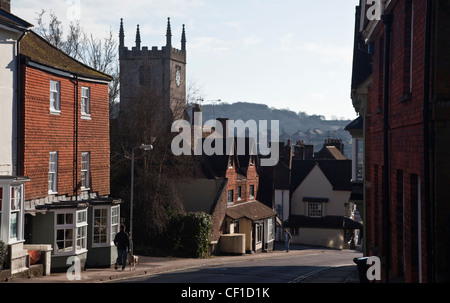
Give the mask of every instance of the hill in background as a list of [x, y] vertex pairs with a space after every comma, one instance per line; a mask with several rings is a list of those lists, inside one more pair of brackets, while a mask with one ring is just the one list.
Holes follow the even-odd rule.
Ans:
[[[299, 140], [304, 141], [305, 144], [310, 144], [315, 145], [315, 152], [319, 151], [323, 146], [325, 139], [329, 138], [338, 139], [342, 139], [344, 144], [344, 154], [347, 158], [351, 158], [351, 135], [344, 129], [352, 120], [326, 120], [324, 116], [316, 115], [308, 115], [303, 112], [297, 113], [288, 109], [276, 109], [263, 104], [250, 103], [244, 102], [238, 102], [233, 104], [221, 103], [214, 105], [201, 105], [203, 117], [203, 123], [209, 120], [214, 120], [220, 118], [227, 118], [231, 120], [242, 120], [244, 121], [253, 120], [257, 121], [262, 120], [278, 120], [280, 128], [280, 141], [286, 142], [289, 140], [294, 143]], [[270, 128], [270, 121], [268, 125]]]

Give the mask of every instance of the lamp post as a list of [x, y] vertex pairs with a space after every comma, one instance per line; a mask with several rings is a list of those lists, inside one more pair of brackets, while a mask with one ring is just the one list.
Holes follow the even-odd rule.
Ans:
[[133, 255], [133, 236], [132, 238], [133, 232], [133, 208], [134, 188], [134, 153], [135, 149], [138, 149], [146, 151], [154, 149], [152, 145], [148, 145], [142, 144], [139, 146], [137, 146], [133, 148], [132, 147], [131, 165], [131, 175], [130, 206], [130, 234], [129, 232], [130, 241], [131, 255]]

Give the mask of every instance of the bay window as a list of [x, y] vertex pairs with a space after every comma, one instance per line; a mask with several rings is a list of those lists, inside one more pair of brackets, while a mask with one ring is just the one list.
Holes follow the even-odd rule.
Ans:
[[55, 212], [55, 254], [69, 254], [78, 253], [86, 250], [87, 221], [87, 209], [82, 210], [64, 210]]
[[18, 242], [23, 241], [23, 201], [23, 185], [15, 183], [0, 184], [0, 240], [7, 244], [12, 244]]
[[120, 210], [119, 206], [107, 207], [109, 206], [99, 206], [93, 208], [93, 229], [92, 246], [95, 247], [108, 246], [112, 245], [115, 235], [119, 232]]

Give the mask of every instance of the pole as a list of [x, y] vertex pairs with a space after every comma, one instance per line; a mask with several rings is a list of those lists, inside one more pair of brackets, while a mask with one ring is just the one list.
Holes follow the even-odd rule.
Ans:
[[133, 232], [133, 209], [134, 181], [134, 148], [132, 149], [131, 164], [131, 185], [130, 204], [130, 231], [129, 235], [130, 241], [130, 247], [131, 255], [133, 255], [133, 236], [132, 238]]

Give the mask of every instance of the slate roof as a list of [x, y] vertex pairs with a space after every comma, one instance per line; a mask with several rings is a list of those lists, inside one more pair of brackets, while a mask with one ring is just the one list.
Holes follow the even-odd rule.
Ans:
[[233, 206], [228, 207], [226, 211], [226, 215], [231, 218], [235, 220], [245, 218], [247, 218], [253, 221], [259, 220], [276, 216], [278, 214], [272, 209], [260, 202], [255, 200], [255, 201], [246, 202], [237, 204]]
[[40, 36], [32, 31], [30, 31], [21, 41], [21, 47], [20, 51], [21, 55], [34, 62], [39, 63], [45, 66], [53, 68], [70, 73], [74, 73], [80, 76], [86, 77], [99, 80], [108, 81], [112, 80], [111, 76], [96, 70], [82, 63], [71, 57], [52, 45]]

